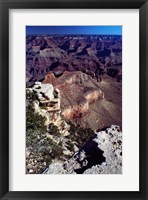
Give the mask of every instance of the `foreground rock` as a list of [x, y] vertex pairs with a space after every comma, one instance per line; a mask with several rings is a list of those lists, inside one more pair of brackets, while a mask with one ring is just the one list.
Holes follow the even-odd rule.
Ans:
[[122, 134], [119, 126], [113, 125], [110, 126], [110, 127], [102, 131], [96, 133], [94, 137], [92, 138], [77, 152], [68, 160], [62, 164], [62, 163], [55, 162], [54, 164], [49, 165], [49, 170], [46, 172], [49, 174], [55, 173], [60, 174], [60, 173], [65, 174], [83, 174], [81, 173], [88, 174], [121, 174], [122, 172]]
[[68, 131], [69, 127], [66, 123], [61, 117], [60, 112], [61, 114], [61, 106], [60, 108], [61, 101], [60, 92], [58, 89], [54, 89], [53, 85], [49, 83], [45, 84], [43, 84], [40, 82], [36, 82], [32, 88], [28, 88], [27, 91], [27, 92], [32, 93], [30, 94], [34, 96], [33, 102], [32, 100], [32, 105], [35, 112], [44, 117], [45, 117], [45, 124], [48, 130], [50, 124], [53, 123], [54, 125], [59, 127], [61, 131], [59, 132], [64, 135], [68, 135], [69, 134]]

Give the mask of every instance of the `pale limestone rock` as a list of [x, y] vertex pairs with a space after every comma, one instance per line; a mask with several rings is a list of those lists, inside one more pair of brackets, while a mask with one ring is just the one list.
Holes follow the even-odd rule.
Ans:
[[[63, 163], [59, 162], [55, 162], [55, 163], [50, 164], [48, 169], [47, 174], [67, 174], [67, 172], [63, 167]], [[74, 174], [76, 173], [72, 171], [73, 175]]]
[[54, 89], [52, 84], [43, 84], [39, 82], [36, 82], [32, 89], [33, 89], [33, 91], [37, 93], [38, 98], [41, 98], [41, 96], [44, 101], [46, 99], [50, 100], [54, 99], [54, 97], [53, 93]]
[[[111, 125], [110, 127], [103, 131], [97, 132], [93, 139], [86, 144], [84, 148], [82, 147], [79, 151], [74, 154], [72, 158], [65, 162], [65, 168], [67, 171], [67, 173], [71, 173], [71, 172], [76, 170], [80, 170], [86, 167], [86, 170], [82, 173], [87, 174], [121, 174], [122, 172], [122, 134], [120, 130], [120, 127], [115, 125]], [[96, 165], [91, 167], [92, 168], [87, 168], [88, 163], [87, 156], [85, 151], [87, 146], [90, 148], [90, 142], [93, 141], [97, 144], [99, 150], [100, 149], [103, 153], [103, 155], [105, 159], [106, 160], [101, 163]], [[90, 150], [96, 146], [93, 147], [91, 144], [91, 148]], [[94, 154], [90, 155], [93, 156], [93, 155]], [[98, 159], [100, 159], [99, 156]]]
[[60, 90], [56, 89], [54, 91], [53, 85], [48, 83], [47, 84], [43, 84], [40, 82], [35, 82], [35, 85], [31, 88], [27, 89], [28, 92], [35, 93], [37, 97], [37, 99], [33, 101], [33, 105], [35, 112], [45, 117], [45, 126], [47, 126], [47, 131], [48, 129], [48, 125], [51, 123], [58, 127], [61, 134], [61, 135], [65, 136], [69, 135], [69, 130], [70, 126], [61, 118], [61, 112], [60, 103], [61, 99], [60, 94]]
[[74, 147], [74, 152], [77, 152], [79, 150], [77, 146], [76, 145], [72, 146]]
[[96, 133], [96, 137], [93, 140], [98, 144], [98, 148], [99, 148], [104, 151], [103, 155], [106, 159], [106, 162], [104, 162], [100, 165], [93, 166], [92, 168], [88, 169], [83, 173], [86, 174], [121, 174], [122, 172], [122, 134], [120, 130], [120, 127], [115, 125], [112, 125], [104, 131], [99, 131], [101, 132]]

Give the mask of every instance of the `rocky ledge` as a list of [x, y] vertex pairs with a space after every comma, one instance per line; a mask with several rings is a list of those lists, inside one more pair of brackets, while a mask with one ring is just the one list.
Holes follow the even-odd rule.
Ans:
[[66, 162], [62, 163], [58, 161], [51, 164], [49, 166], [48, 170], [46, 170], [46, 173], [51, 174], [121, 174], [122, 172], [122, 133], [119, 126], [115, 125], [111, 125], [110, 127], [98, 132], [78, 151], [68, 160]]

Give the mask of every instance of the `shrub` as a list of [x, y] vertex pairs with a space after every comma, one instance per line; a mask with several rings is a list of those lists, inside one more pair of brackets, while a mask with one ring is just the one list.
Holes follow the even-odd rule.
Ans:
[[[56, 143], [51, 139], [47, 136], [47, 130], [45, 125], [45, 117], [42, 116], [35, 112], [33, 108], [33, 101], [37, 99], [36, 98], [32, 93], [27, 92], [26, 98], [28, 98], [26, 100], [28, 103], [26, 107], [26, 147], [30, 149], [31, 149], [31, 153], [33, 157], [30, 159], [36, 160], [36, 164], [32, 164], [34, 169], [35, 168], [37, 173], [41, 173], [38, 171], [42, 168], [45, 169], [45, 164], [46, 162], [46, 166], [50, 164], [53, 158], [61, 158], [62, 154], [62, 147]], [[50, 134], [55, 135], [60, 135], [58, 128], [58, 127], [53, 124], [50, 124], [49, 128]], [[28, 156], [25, 163], [29, 163], [29, 157]]]
[[27, 91], [26, 92], [26, 100], [28, 103], [28, 105], [26, 107], [26, 130], [30, 130], [29, 129], [36, 131], [36, 130], [41, 131], [41, 132], [46, 130], [46, 128], [44, 124], [45, 124], [45, 117], [42, 116], [37, 113], [35, 113], [33, 106], [33, 101], [36, 100], [36, 96], [33, 92]]
[[57, 136], [60, 136], [60, 133], [58, 127], [52, 123], [50, 123], [48, 127], [48, 130], [49, 134]]
[[67, 122], [70, 126], [70, 135], [66, 136], [73, 141], [76, 141], [79, 147], [83, 146], [90, 138], [91, 137], [94, 135], [94, 131], [93, 130], [89, 128], [85, 128], [78, 126], [75, 125], [71, 122]]
[[26, 109], [26, 130], [30, 129], [35, 131], [38, 130], [44, 131], [46, 130], [46, 126], [44, 125], [45, 123], [45, 117], [42, 116], [37, 113], [35, 113], [33, 108], [31, 107], [33, 106], [28, 106]]
[[26, 101], [32, 102], [37, 99], [37, 97], [35, 93], [33, 92], [28, 91], [30, 90], [26, 90]]

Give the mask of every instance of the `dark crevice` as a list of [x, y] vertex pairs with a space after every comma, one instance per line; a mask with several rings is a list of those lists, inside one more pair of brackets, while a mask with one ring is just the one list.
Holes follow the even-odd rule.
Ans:
[[[81, 168], [73, 170], [78, 174], [80, 174], [84, 173], [84, 171], [98, 164], [102, 164], [100, 163], [105, 162], [105, 157], [103, 155], [104, 152], [100, 149], [99, 150], [98, 145], [97, 143], [93, 141], [89, 141], [81, 150], [78, 154], [77, 162], [82, 166]], [[82, 159], [81, 162], [79, 158], [80, 153], [83, 149], [86, 153], [86, 156], [83, 161]], [[83, 166], [83, 163], [87, 161], [89, 163], [85, 166]]]

